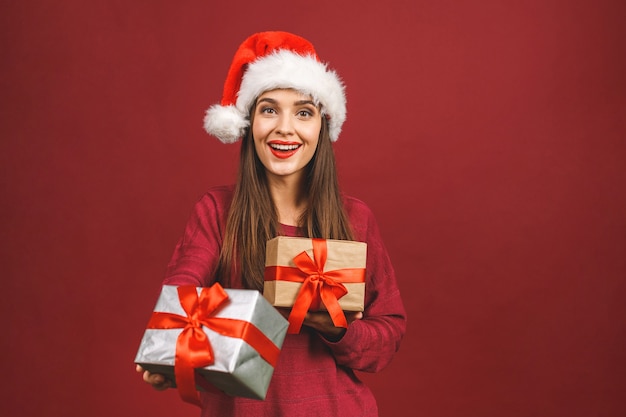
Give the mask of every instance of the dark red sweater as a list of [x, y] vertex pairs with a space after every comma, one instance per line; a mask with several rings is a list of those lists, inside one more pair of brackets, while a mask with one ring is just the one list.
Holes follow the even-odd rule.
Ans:
[[[279, 417], [291, 417], [378, 416], [377, 405], [372, 393], [357, 377], [353, 371], [376, 372], [388, 365], [398, 348], [405, 331], [406, 314], [398, 289], [394, 271], [383, 243], [373, 214], [365, 204], [357, 199], [345, 197], [344, 204], [357, 240], [368, 243], [364, 318], [352, 323], [341, 340], [335, 343], [327, 341], [314, 331], [304, 326], [299, 335], [287, 335], [265, 400], [261, 401], [213, 393], [202, 393], [202, 417], [256, 416]], [[213, 272], [216, 267], [222, 241], [228, 207], [232, 199], [232, 187], [217, 187], [209, 190], [196, 204], [191, 217], [170, 261], [164, 284], [177, 285], [190, 284], [198, 286], [210, 286], [216, 281]], [[242, 282], [225, 282], [221, 280], [222, 286], [242, 289]], [[297, 228], [284, 226], [285, 235], [296, 236]]]

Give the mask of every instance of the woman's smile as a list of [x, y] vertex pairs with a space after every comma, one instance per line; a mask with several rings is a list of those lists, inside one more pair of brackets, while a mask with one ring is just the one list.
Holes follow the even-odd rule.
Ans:
[[287, 159], [293, 155], [299, 150], [302, 145], [300, 143], [279, 141], [270, 141], [268, 144], [273, 155], [281, 159]]

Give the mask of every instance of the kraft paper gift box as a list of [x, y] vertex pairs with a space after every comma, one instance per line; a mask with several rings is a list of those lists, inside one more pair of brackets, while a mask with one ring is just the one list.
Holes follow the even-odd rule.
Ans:
[[211, 390], [216, 388], [230, 395], [264, 400], [289, 323], [256, 290], [223, 289], [218, 283], [209, 288], [164, 285], [140, 345], [134, 362], [151, 372], [162, 373], [173, 382], [183, 400], [199, 405], [197, 389]]
[[288, 333], [298, 333], [306, 311], [328, 310], [337, 326], [348, 327], [342, 311], [364, 311], [365, 273], [367, 253], [367, 243], [341, 240], [288, 237], [280, 236], [268, 241], [266, 246], [265, 278], [263, 296], [275, 307], [292, 308]]

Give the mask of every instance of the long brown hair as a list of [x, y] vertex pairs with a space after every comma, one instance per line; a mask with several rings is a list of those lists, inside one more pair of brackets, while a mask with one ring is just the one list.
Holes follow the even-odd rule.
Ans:
[[[249, 128], [241, 144], [239, 170], [233, 198], [229, 211], [222, 248], [215, 276], [220, 280], [225, 281], [235, 276], [241, 276], [244, 288], [262, 290], [266, 241], [279, 235], [280, 226], [276, 209], [271, 197], [264, 167], [256, 154], [252, 129]], [[318, 238], [352, 240], [353, 236], [347, 215], [344, 210], [338, 182], [334, 153], [328, 132], [327, 120], [323, 116], [317, 148], [312, 159], [306, 167], [305, 195], [307, 196], [307, 207], [298, 222], [305, 236]], [[251, 124], [254, 117], [254, 105], [250, 115]]]

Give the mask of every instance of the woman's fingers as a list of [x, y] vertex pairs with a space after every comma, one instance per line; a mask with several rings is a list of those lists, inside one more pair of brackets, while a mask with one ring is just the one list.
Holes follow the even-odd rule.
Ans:
[[171, 387], [171, 381], [167, 379], [164, 375], [157, 373], [152, 373], [144, 369], [140, 366], [136, 364], [136, 370], [138, 373], [142, 373], [143, 380], [157, 390], [164, 390]]

